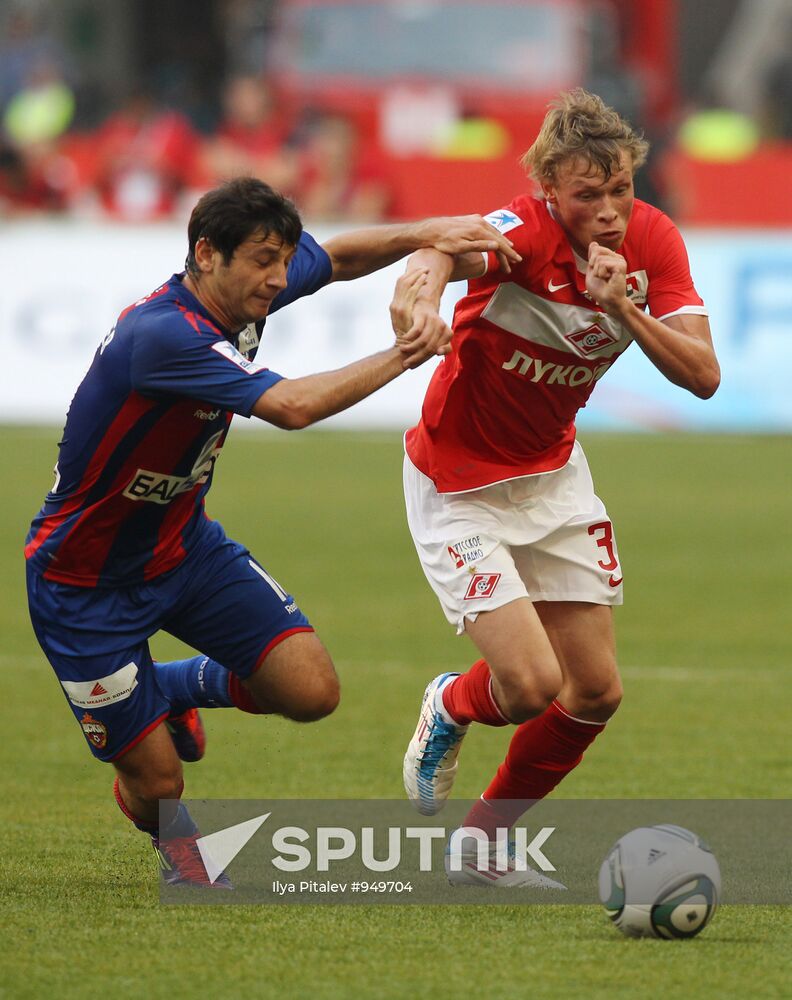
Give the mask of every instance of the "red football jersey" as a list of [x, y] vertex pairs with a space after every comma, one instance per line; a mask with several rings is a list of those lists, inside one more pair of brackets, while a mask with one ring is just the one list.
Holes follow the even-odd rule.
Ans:
[[[411, 460], [443, 493], [464, 492], [521, 476], [557, 470], [567, 462], [575, 439], [575, 418], [597, 382], [633, 339], [623, 326], [604, 312], [585, 292], [586, 261], [576, 254], [545, 201], [522, 194], [507, 207], [486, 218], [510, 239], [523, 259], [508, 275], [499, 269], [495, 255], [489, 254], [487, 274], [470, 282], [468, 292], [455, 309], [453, 350], [437, 368], [427, 391], [419, 424], [406, 433], [406, 449]], [[633, 302], [659, 319], [682, 313], [707, 314], [692, 282], [686, 249], [677, 228], [664, 213], [637, 199], [620, 252], [627, 260], [627, 291]]]

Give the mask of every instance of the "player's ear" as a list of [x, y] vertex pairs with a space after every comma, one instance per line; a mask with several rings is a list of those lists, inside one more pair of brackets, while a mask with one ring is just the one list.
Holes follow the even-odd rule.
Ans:
[[557, 205], [557, 196], [555, 186], [549, 182], [542, 182], [541, 187], [545, 200], [552, 205]]
[[197, 266], [203, 272], [211, 272], [213, 268], [214, 249], [206, 237], [201, 236], [196, 242], [194, 255]]

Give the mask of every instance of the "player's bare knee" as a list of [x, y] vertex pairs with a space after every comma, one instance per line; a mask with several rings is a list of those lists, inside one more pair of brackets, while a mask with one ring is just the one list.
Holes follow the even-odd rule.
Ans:
[[604, 722], [616, 712], [622, 700], [623, 690], [621, 680], [617, 676], [606, 683], [598, 684], [590, 684], [577, 688], [574, 692], [575, 705], [574, 710], [577, 714], [582, 714], [585, 718], [589, 718]]
[[597, 709], [602, 716], [609, 718], [617, 711], [621, 703], [623, 696], [623, 688], [620, 679], [617, 678], [604, 692], [602, 692], [597, 700]]
[[160, 776], [147, 787], [147, 798], [152, 800], [175, 799], [180, 798], [184, 785], [181, 775], [175, 775]]
[[321, 672], [313, 676], [309, 682], [305, 682], [301, 687], [299, 699], [295, 700], [286, 714], [294, 721], [305, 722], [317, 721], [331, 714], [338, 706], [340, 699], [340, 685], [337, 677], [334, 672]]
[[535, 692], [526, 692], [511, 703], [505, 714], [514, 724], [520, 724], [541, 715], [553, 701], [554, 695], [545, 695]]
[[499, 693], [499, 706], [504, 715], [514, 724], [519, 724], [536, 717], [546, 710], [558, 693], [558, 687], [550, 682], [540, 683], [527, 681], [522, 683], [505, 687]]
[[140, 774], [133, 777], [123, 776], [121, 780], [123, 784], [133, 795], [142, 800], [153, 803], [166, 799], [178, 799], [181, 795], [183, 788], [183, 779], [181, 769], [170, 771], [158, 771], [147, 774]]

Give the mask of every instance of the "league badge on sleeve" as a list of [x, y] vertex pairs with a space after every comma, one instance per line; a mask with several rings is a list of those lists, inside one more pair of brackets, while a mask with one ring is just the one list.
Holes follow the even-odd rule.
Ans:
[[265, 366], [260, 365], [248, 360], [239, 350], [226, 340], [221, 340], [211, 344], [211, 349], [232, 362], [245, 372], [251, 375], [265, 370]]
[[506, 233], [524, 224], [524, 221], [514, 213], [506, 209], [502, 209], [484, 216], [485, 220], [502, 234]]

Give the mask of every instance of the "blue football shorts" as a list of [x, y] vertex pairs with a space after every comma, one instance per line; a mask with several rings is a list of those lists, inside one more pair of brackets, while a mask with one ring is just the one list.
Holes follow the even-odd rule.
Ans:
[[208, 522], [201, 541], [177, 568], [149, 582], [125, 588], [81, 588], [47, 580], [29, 568], [27, 578], [30, 615], [37, 638], [59, 680], [71, 708], [96, 758], [111, 761], [135, 746], [167, 716], [170, 708], [156, 681], [148, 641], [157, 631], [164, 630], [217, 662], [242, 679], [248, 678], [277, 644], [291, 634], [314, 630], [290, 594], [280, 587], [244, 546], [227, 538], [218, 522]]

